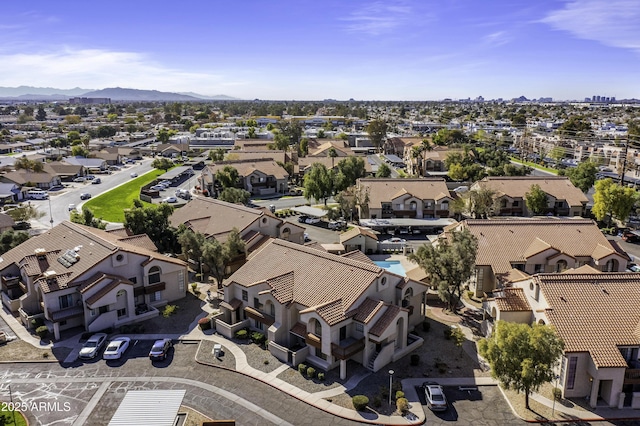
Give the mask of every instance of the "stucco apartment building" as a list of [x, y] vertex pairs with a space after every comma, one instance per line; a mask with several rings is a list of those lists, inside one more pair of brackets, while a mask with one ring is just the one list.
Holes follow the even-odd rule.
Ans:
[[423, 284], [389, 272], [373, 264], [363, 253], [356, 251], [343, 255], [336, 255], [312, 248], [273, 238], [249, 256], [247, 263], [224, 282], [224, 300], [221, 304], [222, 313], [215, 322], [218, 333], [231, 337], [239, 330], [247, 327], [267, 334], [269, 351], [281, 361], [295, 365], [305, 362], [326, 371], [338, 367], [342, 378], [347, 376], [347, 360], [353, 360], [373, 371], [378, 371], [387, 364], [404, 356], [423, 342], [419, 337], [408, 333], [425, 318], [420, 306], [427, 287]]
[[611, 407], [640, 409], [640, 290], [640, 273], [603, 273], [590, 266], [584, 266], [577, 269], [553, 274], [538, 274], [513, 283], [484, 302], [483, 306], [489, 317], [488, 329], [498, 320], [529, 324], [533, 323], [552, 324], [565, 343], [565, 350], [557, 366], [558, 384], [565, 398], [586, 398], [591, 407]]
[[583, 192], [572, 184], [568, 177], [550, 176], [518, 176], [516, 177], [487, 177], [473, 184], [471, 190], [487, 189], [495, 192], [495, 203], [494, 214], [510, 216], [532, 216], [526, 205], [526, 193], [531, 192], [531, 185], [538, 185], [547, 194], [548, 208], [544, 214], [552, 214], [558, 216], [585, 216], [588, 199]]
[[625, 271], [629, 260], [627, 255], [615, 242], [607, 240], [594, 221], [585, 219], [518, 219], [484, 220], [465, 220], [446, 228], [442, 237], [446, 238], [449, 233], [467, 228], [478, 240], [478, 249], [476, 259], [476, 273], [469, 286], [479, 298], [508, 283], [538, 273], [552, 273], [587, 265], [599, 270], [609, 272]]
[[233, 167], [238, 171], [239, 177], [238, 187], [246, 190], [253, 195], [267, 195], [279, 193], [285, 193], [288, 189], [288, 180], [289, 176], [286, 170], [279, 165], [272, 158], [265, 158], [261, 159], [221, 161], [208, 165], [202, 169], [199, 179], [199, 186], [210, 194], [215, 194], [216, 172], [227, 166]]
[[364, 178], [357, 181], [357, 190], [363, 194], [368, 193], [369, 199], [368, 208], [357, 207], [360, 219], [411, 218], [421, 219], [426, 218], [445, 218], [450, 217], [449, 205], [453, 199], [450, 194], [444, 179], [438, 178], [406, 179], [378, 178]]
[[5, 308], [17, 315], [26, 327], [32, 327], [31, 320], [41, 318], [59, 340], [61, 331], [80, 325], [89, 331], [98, 331], [144, 320], [159, 314], [157, 308], [186, 295], [187, 266], [185, 262], [158, 253], [156, 247], [146, 235], [128, 236], [121, 232], [109, 232], [64, 221], [50, 230], [32, 238], [2, 255], [0, 259], [0, 277], [2, 302]]
[[198, 197], [193, 199], [181, 208], [175, 210], [169, 218], [170, 224], [175, 227], [183, 224], [194, 232], [202, 233], [206, 238], [214, 238], [220, 241], [225, 241], [228, 234], [235, 228], [239, 231], [240, 236], [245, 242], [249, 252], [269, 238], [278, 238], [300, 244], [304, 244], [304, 232], [305, 228], [294, 223], [284, 221], [274, 216], [269, 210], [264, 208], [256, 209], [215, 199]]

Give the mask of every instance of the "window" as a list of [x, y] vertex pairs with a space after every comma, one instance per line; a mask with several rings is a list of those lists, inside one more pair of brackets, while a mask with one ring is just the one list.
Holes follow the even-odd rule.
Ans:
[[568, 268], [568, 264], [566, 260], [559, 260], [556, 265], [556, 272], [561, 272], [567, 269]]
[[137, 277], [132, 277], [127, 279], [134, 284], [138, 283], [137, 282]]
[[519, 201], [513, 201], [512, 206], [515, 207], [519, 207]]
[[90, 316], [93, 317], [97, 315], [98, 315], [98, 310], [96, 309], [91, 309], [90, 312]]
[[409, 205], [410, 210], [414, 211], [417, 210], [417, 203], [415, 201], [411, 201]]
[[364, 328], [363, 324], [357, 323], [356, 322], [355, 329], [357, 332], [361, 332], [361, 334], [364, 330]]
[[70, 308], [73, 304], [73, 297], [72, 293], [67, 295], [61, 296], [59, 298], [60, 309]]
[[126, 308], [121, 308], [123, 309], [118, 309], [117, 314], [118, 318], [125, 316], [126, 316]]
[[270, 310], [269, 308], [269, 313], [271, 316], [275, 316], [275, 305], [272, 303], [270, 303], [269, 306]]
[[345, 340], [346, 338], [346, 334], [347, 330], [346, 326], [344, 326], [340, 328], [340, 340]]
[[522, 271], [524, 271], [525, 267], [525, 264], [512, 264], [512, 267], [515, 269]]
[[60, 320], [59, 326], [61, 326], [61, 327], [66, 325], [67, 323], [67, 321], [65, 320], [61, 321]]
[[484, 282], [484, 269], [482, 268], [478, 268], [477, 270], [476, 281], [476, 285], [478, 292], [483, 292]]
[[119, 298], [125, 295], [125, 290], [119, 290], [116, 295], [117, 298]]
[[148, 275], [148, 283], [151, 284], [159, 283], [160, 281], [161, 271], [159, 267], [155, 266], [151, 268], [150, 269]]
[[254, 297], [253, 304], [255, 309], [261, 310], [263, 306], [260, 302], [258, 298], [256, 297]]
[[567, 384], [566, 388], [568, 389], [572, 389], [574, 388], [576, 372], [577, 368], [577, 362], [578, 358], [576, 357], [570, 357], [569, 360], [568, 372], [567, 377]]
[[181, 269], [178, 273], [178, 285], [180, 293], [185, 291], [185, 280], [184, 271], [182, 270]]
[[561, 363], [560, 380], [560, 385], [564, 387], [565, 381], [565, 377], [567, 362], [567, 358], [563, 356], [562, 359]]
[[244, 301], [248, 301], [248, 292], [246, 290], [242, 290], [242, 300]]
[[125, 257], [121, 254], [117, 254], [119, 255], [116, 255], [116, 261], [121, 262], [124, 258]]
[[106, 305], [98, 308], [100, 314], [103, 314], [109, 312], [109, 307], [110, 306]]
[[283, 239], [288, 239], [290, 235], [290, 228], [286, 227], [285, 227], [282, 232]]
[[543, 273], [544, 271], [544, 265], [542, 264], [535, 264], [534, 267], [534, 273]]
[[162, 300], [162, 292], [160, 291], [158, 291], [151, 294], [150, 295], [150, 302], [156, 302]]
[[264, 326], [263, 323], [257, 320], [253, 321], [255, 322], [255, 328], [260, 329], [258, 330], [263, 330]]
[[506, 208], [507, 206], [507, 201], [506, 199], [502, 199], [500, 202], [501, 209], [502, 208]]
[[315, 320], [315, 329], [314, 331], [317, 336], [321, 336], [322, 334], [322, 328], [320, 322], [317, 320]]

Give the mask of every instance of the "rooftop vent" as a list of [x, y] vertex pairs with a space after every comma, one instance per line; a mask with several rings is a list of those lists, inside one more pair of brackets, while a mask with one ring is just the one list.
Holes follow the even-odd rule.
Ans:
[[42, 248], [36, 248], [34, 252], [35, 256], [39, 259], [46, 257], [47, 252], [46, 249]]
[[55, 271], [51, 270], [50, 271], [46, 271], [43, 273], [43, 277], [48, 281], [52, 279], [56, 278], [57, 275]]

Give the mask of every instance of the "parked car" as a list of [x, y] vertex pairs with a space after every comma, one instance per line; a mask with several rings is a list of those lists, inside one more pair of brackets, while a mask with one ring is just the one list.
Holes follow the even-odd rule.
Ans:
[[82, 183], [86, 181], [86, 178], [81, 176], [75, 178], [74, 177], [73, 182], [79, 183]]
[[89, 193], [83, 193], [80, 195], [80, 199], [83, 200], [89, 199], [93, 196]]
[[321, 220], [318, 218], [312, 217], [308, 217], [305, 221], [304, 223], [309, 224], [316, 224], [320, 222]]
[[170, 349], [173, 345], [171, 339], [162, 339], [160, 340], [156, 340], [153, 345], [149, 354], [149, 358], [152, 360], [164, 360], [167, 356]]
[[79, 358], [84, 359], [91, 359], [95, 358], [106, 341], [107, 337], [106, 333], [98, 333], [91, 336], [85, 343], [82, 347], [79, 352]]
[[161, 191], [166, 189], [166, 188], [160, 185], [154, 185], [150, 187], [149, 190], [156, 191]]
[[447, 401], [443, 389], [440, 385], [435, 382], [425, 382], [423, 385], [427, 407], [433, 411], [443, 411], [447, 409]]
[[68, 211], [70, 211], [75, 210], [76, 206], [76, 205], [72, 203], [68, 205]]
[[87, 180], [94, 180], [95, 178], [95, 176], [93, 175], [86, 175], [85, 178]]
[[304, 241], [307, 242], [311, 241], [311, 240], [308, 233], [304, 233]]
[[114, 359], [120, 359], [126, 350], [129, 346], [131, 339], [128, 337], [118, 337], [109, 342], [103, 354], [103, 359], [107, 360]]
[[30, 223], [25, 221], [20, 221], [22, 222], [17, 222], [11, 227], [15, 230], [26, 230], [31, 228], [31, 224]]
[[39, 200], [49, 199], [49, 194], [46, 192], [42, 190], [38, 189], [34, 189], [27, 192], [27, 196], [32, 199]]
[[164, 203], [175, 203], [177, 202], [177, 198], [174, 196], [170, 196], [165, 198], [161, 201]]
[[100, 178], [96, 178], [92, 180], [92, 184], [99, 184], [101, 183], [101, 179]]
[[306, 223], [306, 221], [308, 218], [308, 216], [304, 215], [302, 215], [298, 217], [298, 222], [301, 223]]
[[346, 227], [346, 223], [343, 221], [339, 221], [333, 221], [329, 222], [328, 227], [329, 229], [334, 230], [340, 230], [345, 228]]
[[131, 173], [130, 176], [131, 178], [135, 178], [138, 177], [138, 174], [134, 172], [135, 173]]
[[382, 241], [382, 243], [406, 243], [406, 240], [401, 238], [395, 237]]

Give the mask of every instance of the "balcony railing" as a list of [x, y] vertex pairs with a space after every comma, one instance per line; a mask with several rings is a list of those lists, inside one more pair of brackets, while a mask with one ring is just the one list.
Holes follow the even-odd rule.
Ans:
[[346, 339], [339, 342], [339, 344], [333, 343], [331, 345], [331, 349], [332, 355], [338, 359], [343, 360], [348, 359], [357, 353], [363, 350], [365, 346], [364, 337], [359, 339], [351, 338]]
[[625, 385], [630, 384], [640, 384], [640, 369], [626, 369], [625, 374], [624, 383]]

